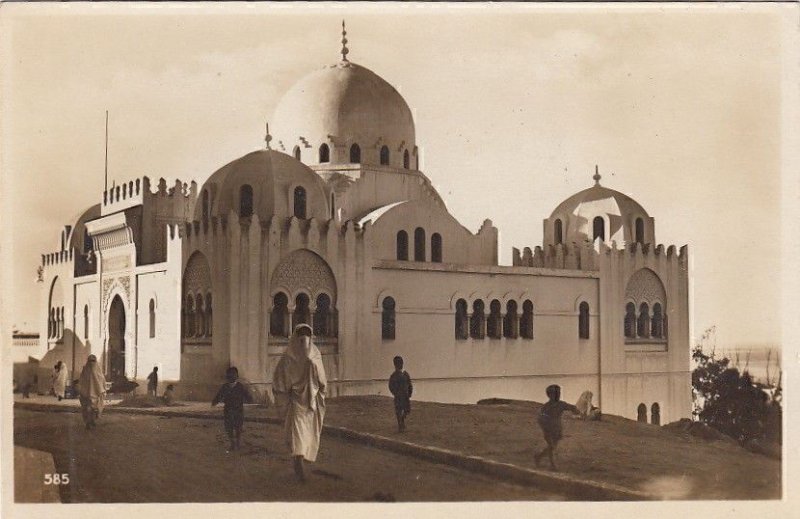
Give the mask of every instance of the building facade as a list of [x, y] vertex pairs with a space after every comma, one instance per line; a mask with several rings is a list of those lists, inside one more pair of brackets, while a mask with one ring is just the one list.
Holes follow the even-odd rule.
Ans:
[[394, 355], [402, 355], [414, 376], [416, 399], [469, 403], [488, 396], [542, 400], [546, 385], [560, 383], [565, 400], [573, 400], [589, 389], [604, 413], [650, 420], [663, 423], [691, 415], [687, 247], [656, 245], [654, 219], [630, 197], [601, 185], [597, 172], [593, 185], [564, 201], [544, 221], [544, 242], [536, 248], [513, 251], [513, 265], [498, 264], [498, 231], [488, 219], [475, 234], [454, 219], [420, 167], [412, 112], [397, 90], [370, 70], [349, 61], [344, 51], [340, 62], [311, 73], [289, 90], [278, 105], [265, 149], [256, 150], [218, 169], [199, 187], [194, 181], [154, 184], [144, 176], [105, 191], [100, 202], [62, 230], [58, 251], [43, 255], [41, 340], [48, 350], [43, 367], [62, 359], [77, 375], [89, 353], [97, 354], [109, 377], [143, 380], [156, 365], [163, 381], [173, 381], [184, 398], [209, 399], [231, 364], [257, 389], [267, 395], [272, 372], [296, 323], [311, 323], [327, 369], [331, 395], [384, 394]]

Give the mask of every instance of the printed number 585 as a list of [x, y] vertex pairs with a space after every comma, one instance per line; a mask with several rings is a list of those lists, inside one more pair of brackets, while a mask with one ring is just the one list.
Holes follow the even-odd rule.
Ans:
[[69, 484], [69, 473], [58, 474], [60, 473], [51, 474], [47, 473], [49, 474], [44, 474], [44, 485], [65, 485]]

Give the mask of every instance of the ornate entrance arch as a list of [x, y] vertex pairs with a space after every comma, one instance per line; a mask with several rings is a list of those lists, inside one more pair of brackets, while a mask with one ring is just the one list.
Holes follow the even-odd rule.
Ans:
[[125, 376], [125, 356], [126, 344], [125, 337], [126, 319], [124, 303], [119, 295], [115, 295], [111, 303], [108, 314], [108, 363], [107, 372], [110, 380], [114, 380]]

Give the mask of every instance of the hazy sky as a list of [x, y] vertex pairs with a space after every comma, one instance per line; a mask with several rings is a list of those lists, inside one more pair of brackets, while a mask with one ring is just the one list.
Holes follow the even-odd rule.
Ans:
[[329, 9], [280, 6], [205, 6], [202, 11], [189, 7], [36, 5], [14, 10], [6, 3], [0, 17], [3, 58], [2, 133], [3, 204], [12, 221], [13, 322], [30, 330], [42, 307], [34, 277], [42, 253], [56, 250], [60, 228], [103, 197], [104, 111], [110, 110], [109, 180], [124, 181], [144, 175], [202, 182], [219, 167], [263, 145], [264, 128], [283, 92], [306, 73], [339, 60], [341, 18], [347, 18], [350, 59], [372, 70], [397, 87], [414, 112], [423, 168], [457, 218], [474, 232], [487, 217], [500, 229], [501, 263], [510, 263], [510, 248], [541, 245], [543, 220], [566, 197], [591, 185], [594, 165], [599, 164], [603, 184], [633, 196], [654, 217], [658, 243], [690, 246], [693, 272], [695, 334], [716, 323], [719, 342], [729, 345], [780, 342], [780, 214], [781, 28], [778, 8], [658, 7], [618, 8], [498, 6], [338, 6]]

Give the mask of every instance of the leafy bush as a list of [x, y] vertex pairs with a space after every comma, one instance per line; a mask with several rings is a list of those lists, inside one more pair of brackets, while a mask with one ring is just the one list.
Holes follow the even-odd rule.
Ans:
[[746, 370], [742, 373], [735, 367], [730, 367], [730, 361], [727, 357], [716, 358], [715, 353], [706, 354], [699, 345], [693, 349], [692, 356], [697, 366], [692, 373], [692, 382], [695, 405], [694, 416], [701, 421], [744, 444], [763, 441], [781, 443], [781, 423], [782, 417], [780, 380], [775, 388], [767, 388], [755, 382]]

